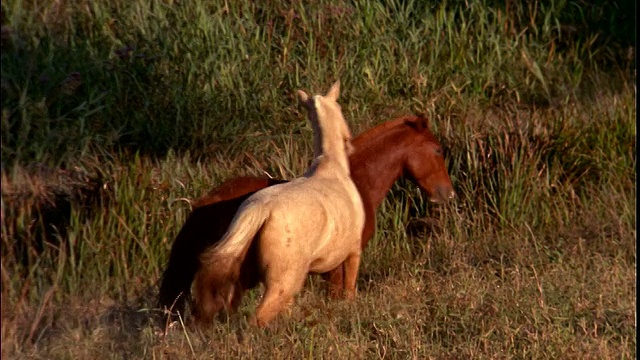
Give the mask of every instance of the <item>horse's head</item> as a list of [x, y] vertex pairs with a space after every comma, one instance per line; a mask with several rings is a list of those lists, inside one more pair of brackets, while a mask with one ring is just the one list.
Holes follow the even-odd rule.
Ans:
[[415, 131], [415, 140], [411, 151], [408, 151], [405, 168], [406, 175], [419, 185], [428, 195], [431, 202], [443, 202], [455, 198], [455, 193], [447, 169], [445, 165], [442, 146], [433, 134], [428, 127], [428, 120], [423, 116], [407, 119], [404, 123]]
[[325, 96], [317, 95], [310, 97], [307, 93], [302, 90], [297, 91], [298, 96], [308, 112], [308, 116], [314, 131], [314, 157], [316, 158], [322, 155], [333, 156], [342, 164], [345, 170], [349, 173], [349, 169], [347, 156], [353, 152], [353, 148], [351, 144], [351, 132], [343, 116], [340, 105], [336, 102], [340, 92], [340, 83], [338, 80], [330, 89]]

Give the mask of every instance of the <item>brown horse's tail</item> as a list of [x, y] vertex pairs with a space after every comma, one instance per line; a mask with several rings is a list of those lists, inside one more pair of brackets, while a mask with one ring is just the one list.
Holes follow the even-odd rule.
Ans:
[[208, 205], [196, 208], [188, 217], [173, 243], [166, 268], [162, 274], [160, 290], [158, 296], [158, 306], [163, 309], [171, 311], [162, 315], [169, 315], [169, 319], [162, 316], [161, 321], [178, 320], [177, 313], [184, 317], [185, 304], [191, 297], [191, 288], [194, 277], [199, 267], [198, 256], [207, 248], [218, 243], [227, 229], [242, 200], [248, 196]]
[[241, 265], [253, 240], [269, 216], [270, 212], [262, 203], [256, 202], [244, 203], [234, 217], [226, 233], [217, 245], [208, 248], [199, 256], [200, 266], [194, 280], [194, 295], [195, 315], [200, 322], [209, 323], [212, 319], [213, 315], [224, 307], [228, 307], [240, 274]]

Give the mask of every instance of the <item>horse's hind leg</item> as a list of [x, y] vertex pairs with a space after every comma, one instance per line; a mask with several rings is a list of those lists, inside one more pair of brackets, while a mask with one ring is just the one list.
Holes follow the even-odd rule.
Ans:
[[260, 327], [264, 327], [278, 315], [278, 314], [292, 303], [295, 295], [299, 292], [303, 285], [307, 274], [304, 270], [298, 273], [289, 272], [278, 276], [277, 280], [272, 278], [272, 276], [268, 276], [265, 285], [266, 289], [263, 298], [256, 311], [255, 317], [250, 322], [255, 323]]
[[282, 289], [277, 289], [273, 288], [266, 291], [261, 302], [256, 311], [254, 318], [250, 320], [250, 322], [260, 327], [264, 327], [276, 317], [288, 304], [292, 302], [293, 294], [289, 291]]
[[347, 257], [344, 263], [345, 295], [346, 299], [351, 300], [355, 298], [356, 288], [356, 282], [361, 258], [360, 253], [355, 253], [357, 254], [352, 254]]

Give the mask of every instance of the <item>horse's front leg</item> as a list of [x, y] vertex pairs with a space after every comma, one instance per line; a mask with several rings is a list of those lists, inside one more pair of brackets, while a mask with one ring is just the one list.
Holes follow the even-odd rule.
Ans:
[[357, 252], [348, 256], [344, 263], [344, 279], [345, 295], [346, 299], [351, 300], [355, 299], [356, 289], [356, 284], [359, 267], [361, 259], [361, 252]]

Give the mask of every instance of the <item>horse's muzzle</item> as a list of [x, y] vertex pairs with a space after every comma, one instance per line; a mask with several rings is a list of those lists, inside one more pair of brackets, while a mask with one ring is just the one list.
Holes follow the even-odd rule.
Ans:
[[453, 188], [447, 187], [437, 187], [436, 190], [435, 194], [432, 195], [429, 200], [434, 203], [444, 203], [448, 201], [453, 200], [456, 196], [456, 194]]

